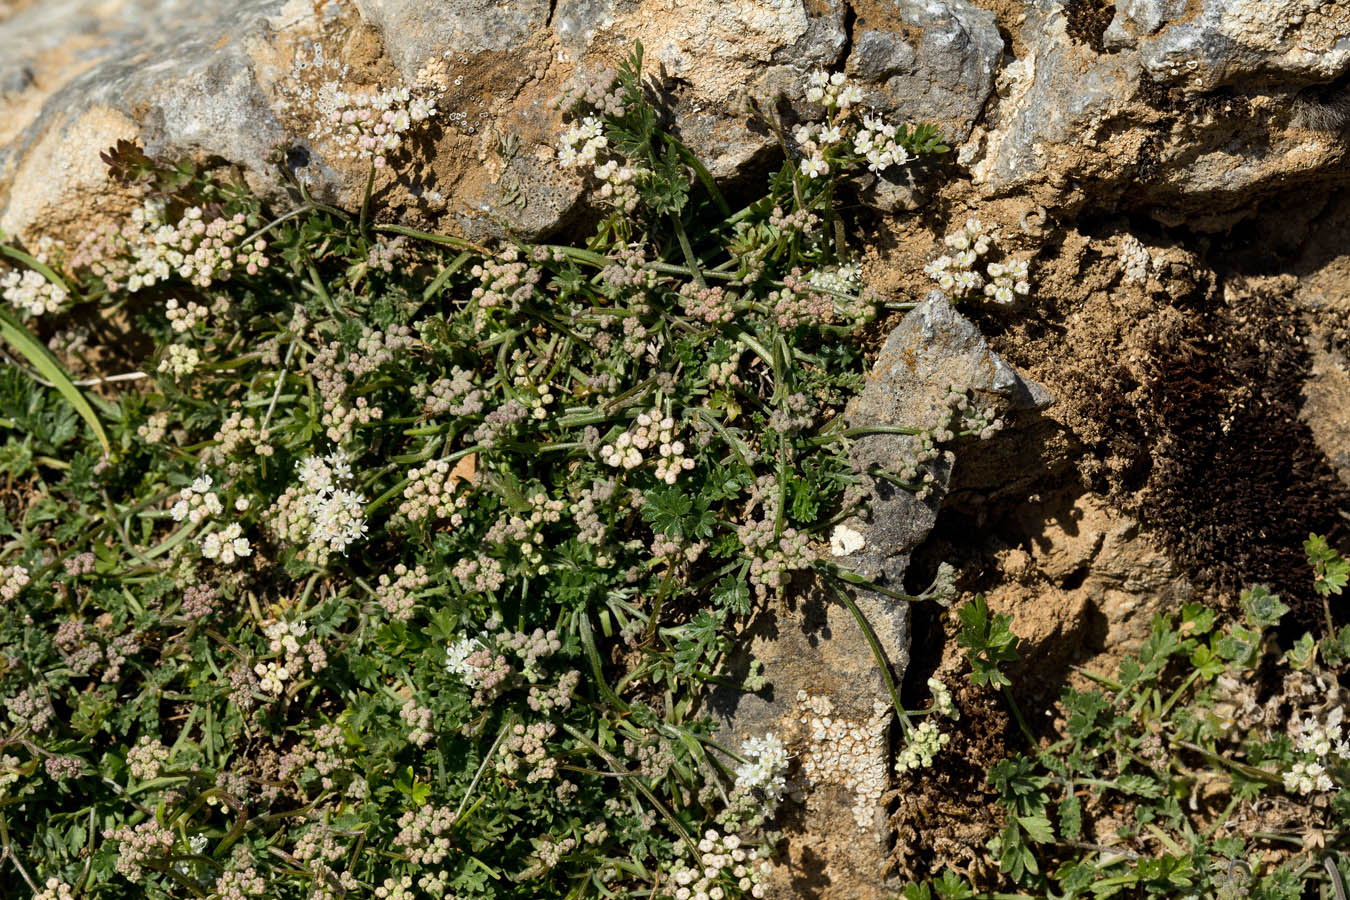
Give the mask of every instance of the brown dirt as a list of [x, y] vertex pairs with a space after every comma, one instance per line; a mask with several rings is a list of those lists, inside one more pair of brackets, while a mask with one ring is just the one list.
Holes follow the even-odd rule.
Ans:
[[1103, 228], [1100, 237], [1070, 229], [1032, 265], [1037, 298], [1018, 310], [971, 310], [998, 350], [1053, 392], [1060, 402], [1046, 414], [1082, 447], [1074, 463], [1081, 484], [1133, 518], [1200, 591], [1225, 604], [1245, 585], [1261, 581], [1287, 597], [1301, 625], [1311, 624], [1318, 613], [1300, 543], [1309, 531], [1340, 533], [1340, 510], [1350, 510], [1350, 495], [1299, 414], [1312, 363], [1306, 344], [1308, 325], [1293, 297], [1294, 278], [1223, 273], [1198, 252], [1167, 240], [1154, 242], [1147, 283], [1133, 284], [1123, 279], [1118, 232]]
[[[909, 589], [921, 590], [942, 559], [958, 566], [961, 603], [982, 592], [993, 611], [1011, 613], [1025, 663], [1010, 672], [1034, 731], [1048, 738], [1061, 726], [1056, 700], [1064, 686], [1087, 687], [1080, 669], [1113, 675], [1124, 657], [1136, 653], [1154, 614], [1173, 614], [1191, 598], [1232, 611], [1241, 587], [1264, 581], [1294, 608], [1285, 630], [1321, 629], [1301, 543], [1310, 531], [1331, 534], [1333, 543], [1345, 547], [1350, 486], [1350, 260], [1336, 238], [1350, 222], [1350, 197], [1303, 212], [1290, 239], [1269, 231], [1234, 234], [1222, 243], [1129, 220], [1050, 224], [1042, 236], [1026, 199], [994, 201], [971, 211], [946, 190], [933, 203], [867, 248], [864, 258], [869, 280], [894, 301], [916, 300], [930, 288], [919, 270], [937, 251], [934, 237], [971, 214], [1000, 226], [999, 247], [1033, 253], [1034, 297], [1010, 309], [966, 308], [999, 352], [1057, 397], [1057, 404], [988, 444], [960, 449], [952, 490], [929, 542], [914, 555]], [[903, 786], [894, 813], [896, 867], [907, 878], [949, 867], [964, 872], [1003, 822], [982, 777], [990, 764], [1023, 744], [1005, 720], [976, 723], [971, 714], [927, 778]], [[935, 671], [949, 684], [964, 683], [966, 670], [950, 613], [917, 608], [914, 621], [915, 649], [907, 681], [922, 703], [925, 679]], [[1323, 814], [1278, 803], [1237, 810], [1230, 828], [1304, 831], [1315, 837]], [[1100, 843], [1117, 843], [1113, 831], [1128, 809], [1090, 808], [1085, 814]], [[1196, 783], [1196, 815], [1216, 814], [1228, 800], [1217, 784]], [[1128, 233], [1146, 246], [1145, 272], [1130, 279]], [[978, 888], [993, 889], [997, 873], [969, 872]]]
[[[1004, 824], [995, 804], [996, 794], [985, 782], [989, 767], [1009, 755], [1009, 747], [1017, 745], [1011, 721], [996, 693], [962, 682], [952, 693], [962, 716], [955, 724], [944, 720], [943, 729], [951, 734], [951, 742], [933, 768], [898, 782], [891, 821], [896, 837], [892, 860], [899, 876], [912, 881], [933, 876], [948, 868], [970, 879], [978, 891], [998, 884], [997, 864], [992, 862], [983, 848]], [[955, 627], [950, 627], [949, 639], [954, 639]]]

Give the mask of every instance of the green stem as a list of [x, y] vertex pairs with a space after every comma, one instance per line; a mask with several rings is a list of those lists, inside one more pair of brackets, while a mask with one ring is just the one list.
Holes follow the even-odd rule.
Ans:
[[901, 426], [879, 425], [853, 427], [817, 436], [809, 441], [812, 446], [816, 446], [842, 439], [852, 439], [872, 435], [920, 435], [926, 432], [922, 429], [918, 429]]
[[373, 160], [369, 170], [364, 192], [362, 205], [360, 211], [358, 228], [361, 233], [365, 234], [367, 230], [367, 220], [374, 184], [376, 170]]
[[1005, 684], [1001, 689], [1005, 700], [1028, 744], [1031, 749], [1039, 753], [1039, 744], [1024, 717], [1013, 695], [1009, 686]]
[[693, 278], [699, 289], [705, 289], [707, 285], [686, 231], [678, 213], [672, 213], [670, 217], [674, 231]]
[[873, 654], [907, 739], [912, 731], [912, 726], [908, 716], [902, 705], [898, 691], [883, 649], [870, 624], [854, 600], [836, 583], [832, 583], [833, 589], [854, 617]]
[[452, 247], [462, 250], [468, 250], [483, 256], [490, 256], [489, 250], [463, 238], [420, 231], [403, 226], [391, 224], [381, 225], [373, 225], [374, 232], [397, 234], [428, 242]]

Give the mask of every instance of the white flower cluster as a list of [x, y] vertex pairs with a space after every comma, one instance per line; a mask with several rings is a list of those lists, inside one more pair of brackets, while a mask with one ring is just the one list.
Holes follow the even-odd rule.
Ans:
[[269, 652], [281, 655], [283, 659], [256, 663], [253, 670], [259, 677], [262, 689], [271, 695], [279, 695], [283, 690], [287, 681], [308, 669], [316, 673], [327, 666], [327, 657], [320, 643], [312, 638], [302, 645], [301, 641], [308, 635], [308, 628], [303, 622], [278, 619], [265, 626], [264, 633], [269, 642]]
[[903, 165], [912, 159], [909, 152], [900, 144], [895, 141], [897, 128], [878, 117], [866, 114], [862, 118], [862, 127], [854, 134], [853, 147], [855, 153], [866, 160], [870, 171], [878, 173], [892, 166]]
[[849, 293], [856, 292], [861, 286], [861, 268], [857, 263], [830, 268], [813, 269], [807, 276], [807, 280], [812, 286], [841, 293]]
[[476, 673], [476, 668], [468, 663], [469, 656], [485, 648], [476, 638], [467, 637], [459, 640], [447, 648], [446, 668], [452, 674], [458, 676], [467, 686], [474, 686], [474, 677]]
[[643, 451], [655, 447], [658, 451], [656, 477], [668, 484], [674, 484], [680, 473], [694, 468], [694, 461], [685, 455], [686, 447], [683, 441], [677, 439], [678, 431], [674, 418], [657, 409], [639, 414], [636, 426], [623, 434], [612, 444], [603, 445], [600, 450], [601, 459], [608, 465], [618, 468], [634, 469], [644, 462]]
[[237, 559], [250, 556], [252, 552], [249, 540], [242, 536], [242, 526], [236, 522], [228, 525], [221, 532], [213, 531], [203, 536], [200, 547], [203, 557], [217, 561], [223, 565], [232, 565]]
[[827, 783], [840, 784], [853, 794], [855, 802], [851, 811], [858, 828], [865, 829], [874, 826], [888, 778], [886, 760], [886, 734], [891, 715], [891, 707], [879, 701], [874, 703], [872, 716], [864, 722], [855, 722], [832, 716], [832, 705], [828, 697], [808, 694], [804, 689], [797, 693], [798, 720], [809, 729], [810, 745], [803, 758], [802, 771], [809, 784]]
[[191, 330], [197, 325], [207, 320], [208, 308], [194, 301], [190, 301], [183, 307], [177, 298], [171, 298], [166, 301], [165, 307], [166, 315], [173, 330], [178, 333], [183, 333]]
[[897, 773], [901, 773], [931, 766], [935, 755], [950, 742], [950, 735], [940, 732], [933, 720], [926, 720], [918, 725], [908, 737], [908, 742], [897, 758], [895, 765]]
[[178, 500], [171, 509], [170, 513], [175, 522], [181, 522], [186, 519], [196, 526], [209, 517], [223, 513], [223, 505], [218, 495], [212, 490], [213, 482], [211, 476], [203, 474], [180, 491]]
[[30, 581], [30, 572], [22, 566], [14, 565], [0, 569], [0, 599], [7, 601], [13, 600]]
[[1350, 743], [1345, 739], [1342, 725], [1344, 710], [1339, 705], [1330, 711], [1324, 724], [1312, 717], [1294, 720], [1292, 727], [1295, 750], [1305, 755], [1305, 759], [1295, 762], [1283, 777], [1285, 790], [1305, 795], [1314, 792], [1325, 792], [1334, 789], [1334, 782], [1327, 773], [1328, 764], [1343, 764], [1350, 760]]
[[601, 158], [610, 147], [603, 130], [603, 122], [596, 116], [587, 116], [571, 125], [561, 136], [557, 159], [560, 166], [566, 168], [588, 168], [601, 184], [597, 195], [621, 210], [632, 211], [637, 203], [636, 183], [642, 170], [633, 166], [630, 162], [611, 159], [602, 162]]
[[809, 75], [806, 96], [809, 101], [823, 105], [832, 112], [830, 122], [797, 125], [794, 129], [794, 137], [804, 154], [799, 167], [803, 174], [812, 179], [828, 174], [831, 166], [825, 152], [850, 141], [852, 155], [865, 162], [872, 172], [877, 173], [893, 166], [903, 165], [912, 159], [910, 153], [895, 137], [900, 133], [896, 126], [873, 114], [863, 114], [859, 126], [848, 112], [862, 100], [862, 90], [849, 82], [843, 73], [827, 74], [820, 70]]
[[862, 102], [862, 91], [858, 86], [850, 82], [844, 72], [828, 73], [817, 69], [808, 76], [806, 98], [809, 102], [819, 104], [829, 109], [845, 111]]
[[189, 346], [178, 344], [173, 344], [168, 346], [166, 355], [161, 359], [157, 370], [162, 373], [168, 373], [175, 379], [180, 379], [192, 374], [201, 365], [201, 356], [197, 349]]
[[984, 287], [985, 295], [998, 303], [1006, 305], [1013, 302], [1014, 293], [1024, 295], [1029, 292], [1028, 271], [1028, 262], [1023, 260], [1004, 263], [992, 262], [986, 266], [989, 282]]
[[1293, 764], [1288, 772], [1284, 773], [1283, 780], [1285, 789], [1290, 792], [1306, 795], [1314, 791], [1323, 792], [1332, 790], [1334, 785], [1323, 764], [1317, 762], [1299, 761]]
[[269, 650], [274, 653], [285, 653], [289, 655], [298, 655], [301, 651], [300, 640], [309, 632], [303, 622], [279, 620], [264, 628], [264, 634], [269, 640]]
[[59, 311], [68, 297], [67, 292], [60, 286], [50, 281], [33, 269], [11, 270], [0, 277], [0, 296], [13, 307], [28, 316], [38, 316]]
[[559, 164], [564, 167], [592, 167], [596, 165], [598, 156], [608, 148], [608, 141], [603, 132], [603, 123], [598, 117], [588, 116], [574, 123], [562, 134], [558, 158]]
[[751, 737], [741, 744], [741, 755], [748, 760], [737, 768], [735, 786], [738, 791], [762, 791], [770, 801], [776, 802], [781, 798], [786, 785], [784, 777], [789, 757], [782, 741], [771, 732], [759, 737]]
[[119, 262], [104, 261], [118, 270], [103, 273], [111, 288], [115, 288], [118, 275], [126, 275], [126, 290], [134, 292], [177, 275], [200, 287], [209, 287], [216, 277], [228, 274], [236, 265], [253, 275], [269, 265], [265, 240], [257, 238], [249, 246], [242, 245], [241, 240], [249, 231], [243, 214], [207, 220], [201, 208], [189, 207], [175, 224], [169, 224], [165, 219], [164, 202], [151, 200], [135, 210], [119, 235], [125, 254], [132, 260], [124, 273]]
[[323, 117], [310, 134], [311, 140], [328, 139], [337, 146], [337, 157], [369, 160], [376, 169], [387, 166], [387, 156], [399, 148], [405, 134], [415, 125], [436, 115], [435, 102], [426, 96], [415, 96], [407, 85], [380, 90], [373, 88], [350, 91], [344, 89], [340, 81], [327, 81], [318, 89], [317, 108]]
[[936, 282], [941, 289], [962, 296], [973, 295], [983, 290], [984, 295], [1001, 304], [1012, 303], [1015, 294], [1024, 295], [1029, 292], [1027, 261], [993, 262], [986, 264], [987, 279], [976, 270], [976, 264], [991, 248], [992, 238], [978, 219], [968, 219], [962, 229], [949, 234], [944, 239], [945, 245], [953, 252], [939, 257], [924, 267], [925, 273]]
[[324, 457], [310, 456], [297, 463], [297, 470], [305, 492], [304, 500], [310, 522], [309, 539], [311, 546], [337, 553], [344, 553], [350, 545], [363, 537], [369, 528], [364, 516], [365, 501], [363, 496], [339, 485], [352, 477], [350, 463], [340, 450]]
[[723, 835], [714, 829], [708, 829], [697, 845], [698, 859], [676, 864], [669, 878], [676, 886], [675, 891], [663, 895], [674, 900], [726, 900], [729, 896], [727, 889], [732, 887], [755, 898], [762, 898], [764, 894], [763, 878], [772, 870], [768, 859], [761, 859], [757, 850], [743, 848], [739, 837], [734, 834]]
[[275, 661], [270, 661], [266, 663], [258, 662], [253, 669], [259, 677], [261, 689], [272, 695], [280, 695], [284, 689], [285, 683], [291, 676], [289, 669], [283, 664], [279, 664]]

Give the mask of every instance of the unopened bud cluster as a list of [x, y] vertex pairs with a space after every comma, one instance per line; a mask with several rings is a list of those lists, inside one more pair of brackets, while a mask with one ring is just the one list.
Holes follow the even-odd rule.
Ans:
[[645, 461], [645, 451], [657, 450], [656, 477], [668, 484], [674, 484], [680, 473], [693, 469], [694, 461], [685, 455], [687, 448], [683, 441], [678, 439], [679, 430], [673, 417], [655, 408], [639, 415], [633, 428], [619, 436], [613, 444], [605, 444], [600, 449], [601, 460], [614, 468], [635, 469]]
[[22, 590], [30, 581], [30, 573], [24, 566], [12, 565], [0, 569], [0, 600], [9, 601], [15, 599]]
[[969, 297], [981, 294], [1001, 304], [1011, 304], [1016, 296], [1029, 293], [1028, 264], [1024, 261], [988, 262], [982, 275], [976, 265], [992, 248], [992, 236], [980, 221], [968, 218], [963, 228], [945, 236], [944, 243], [951, 252], [939, 257], [924, 267], [925, 273], [936, 282], [941, 289], [958, 297]]
[[414, 522], [424, 520], [448, 520], [452, 526], [457, 527], [463, 522], [463, 510], [468, 506], [468, 494], [456, 492], [458, 485], [467, 479], [455, 472], [453, 463], [447, 460], [433, 460], [409, 471], [408, 482], [403, 491], [403, 500], [398, 509], [399, 514]]
[[906, 745], [898, 754], [895, 765], [897, 773], [901, 773], [931, 766], [934, 758], [950, 740], [950, 735], [940, 732], [936, 724], [930, 719], [918, 724], [908, 735]]

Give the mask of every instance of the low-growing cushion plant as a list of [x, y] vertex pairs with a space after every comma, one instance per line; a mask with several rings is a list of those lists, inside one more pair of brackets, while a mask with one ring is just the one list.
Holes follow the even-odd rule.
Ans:
[[[819, 120], [779, 132], [787, 160], [755, 201], [733, 210], [694, 155], [669, 133], [641, 80], [641, 48], [624, 67], [579, 82], [558, 159], [589, 182], [599, 210], [596, 231], [578, 244], [474, 243], [387, 223], [369, 205], [347, 212], [314, 199], [303, 180], [288, 180], [291, 207], [274, 208], [217, 172], [154, 161], [126, 142], [104, 154], [112, 176], [140, 201], [133, 214], [92, 232], [76, 246], [4, 244], [1, 327], [12, 357], [1, 373], [0, 702], [0, 881], [7, 896], [290, 898], [630, 896], [703, 900], [761, 895], [773, 839], [762, 826], [782, 795], [789, 754], [772, 734], [724, 748], [697, 703], [706, 687], [732, 681], [724, 665], [736, 624], [799, 576], [843, 578], [820, 554], [833, 523], [876, 474], [852, 471], [840, 409], [858, 387], [864, 360], [854, 329], [876, 316], [834, 202], [841, 183], [866, 167], [878, 173], [943, 148], [934, 130], [862, 116], [856, 90], [841, 77], [814, 76], [805, 93]], [[434, 98], [406, 88], [378, 91], [326, 85], [316, 93], [329, 141], [375, 170], [398, 165], [403, 139], [435, 114]], [[94, 347], [139, 369], [75, 383], [47, 343], [73, 361]], [[959, 242], [935, 276], [972, 271], [979, 252]], [[941, 434], [963, 430], [955, 413]]]

